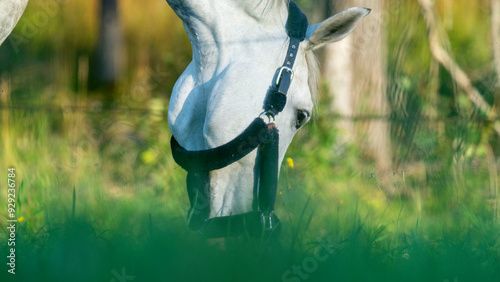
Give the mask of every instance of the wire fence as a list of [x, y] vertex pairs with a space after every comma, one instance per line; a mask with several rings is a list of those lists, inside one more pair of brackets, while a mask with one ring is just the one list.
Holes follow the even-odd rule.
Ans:
[[[422, 115], [357, 115], [349, 116], [330, 113], [324, 113], [327, 114], [329, 119], [357, 122], [379, 121], [396, 122], [407, 122], [413, 120], [417, 120], [420, 122], [432, 123], [453, 122], [491, 123], [500, 122], [500, 117], [492, 119], [487, 117], [476, 114], [449, 116], [439, 116], [433, 117]], [[71, 105], [67, 106], [47, 105], [24, 105], [0, 105], [0, 111], [23, 111], [46, 112], [63, 112], [65, 111], [78, 112], [82, 114], [88, 114], [97, 115], [107, 113], [123, 113], [140, 115], [166, 113], [166, 110], [161, 110], [149, 108], [129, 107], [103, 107], [81, 106]]]

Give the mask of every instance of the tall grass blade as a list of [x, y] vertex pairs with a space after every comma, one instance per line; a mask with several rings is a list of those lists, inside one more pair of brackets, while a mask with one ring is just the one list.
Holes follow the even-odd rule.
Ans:
[[73, 193], [72, 206], [72, 218], [74, 221], [75, 217], [76, 203], [76, 190], [74, 185], [73, 189]]
[[149, 233], [151, 238], [153, 237], [152, 224], [152, 216], [150, 212], [149, 215]]
[[311, 199], [312, 195], [309, 195], [309, 196], [303, 209], [300, 215], [295, 232], [293, 235], [293, 237], [290, 249], [290, 253], [292, 253], [299, 234], [301, 223], [306, 211]]

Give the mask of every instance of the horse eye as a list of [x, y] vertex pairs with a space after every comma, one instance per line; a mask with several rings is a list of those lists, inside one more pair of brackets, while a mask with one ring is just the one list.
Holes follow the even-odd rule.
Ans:
[[307, 121], [309, 116], [309, 114], [307, 111], [299, 110], [297, 111], [296, 122], [296, 129], [298, 129], [304, 125]]

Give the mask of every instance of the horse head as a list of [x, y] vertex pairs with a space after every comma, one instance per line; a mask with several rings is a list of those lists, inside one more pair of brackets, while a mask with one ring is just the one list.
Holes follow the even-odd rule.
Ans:
[[[295, 19], [289, 16], [297, 6], [293, 1], [281, 0], [263, 0], [259, 1], [245, 0], [166, 0], [182, 21], [192, 46], [193, 59], [174, 86], [169, 106], [169, 126], [178, 145], [189, 151], [197, 151], [215, 148], [228, 143], [243, 132], [255, 118], [264, 111], [266, 100], [279, 80], [289, 56], [293, 57], [293, 72], [286, 96], [286, 106], [274, 116], [274, 125], [279, 131], [279, 144], [276, 163], [281, 163], [294, 135], [311, 117], [319, 72], [313, 50], [328, 43], [341, 40], [351, 32], [362, 18], [369, 14], [370, 10], [365, 8], [351, 8], [315, 25], [307, 25], [306, 19], [300, 44], [292, 44], [290, 33], [294, 33], [293, 27], [296, 21], [302, 22], [304, 18]], [[213, 218], [243, 214], [256, 209], [256, 193], [259, 189], [260, 168], [263, 164], [259, 161], [258, 150], [254, 150], [228, 166], [201, 173], [192, 173], [197, 177], [188, 178], [188, 185], [204, 186], [207, 192], [204, 199], [188, 188], [193, 211], [202, 200], [208, 208], [203, 218]], [[284, 72], [292, 72], [286, 68]]]

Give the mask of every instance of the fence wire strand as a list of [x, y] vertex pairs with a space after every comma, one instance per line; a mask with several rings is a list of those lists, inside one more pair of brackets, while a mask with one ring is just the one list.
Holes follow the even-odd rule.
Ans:
[[[166, 114], [166, 110], [161, 110], [146, 108], [120, 107], [94, 107], [70, 105], [71, 106], [41, 105], [0, 105], [0, 111], [25, 111], [48, 112], [64, 112], [68, 111], [94, 115], [109, 113], [125, 113], [138, 115], [151, 114], [157, 114], [159, 113]], [[336, 120], [341, 120], [357, 122], [376, 121], [399, 122], [405, 122], [416, 119], [422, 122], [432, 123], [447, 122], [463, 122], [486, 123], [491, 123], [500, 121], [500, 117], [492, 119], [475, 114], [467, 115], [461, 115], [445, 117], [444, 116], [436, 117], [432, 117], [420, 115], [409, 116], [383, 115], [359, 115], [349, 116], [327, 113], [328, 118]]]

